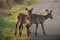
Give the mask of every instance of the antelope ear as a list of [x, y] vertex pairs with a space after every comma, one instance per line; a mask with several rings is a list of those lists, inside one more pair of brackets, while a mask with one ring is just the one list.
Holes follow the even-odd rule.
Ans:
[[34, 8], [31, 8], [31, 12], [33, 9]]
[[25, 8], [25, 10], [28, 10], [28, 8]]
[[52, 10], [49, 11], [52, 12]]
[[52, 11], [51, 9], [49, 13], [50, 13], [51, 15]]
[[46, 12], [50, 10], [46, 9], [45, 12], [46, 10]]

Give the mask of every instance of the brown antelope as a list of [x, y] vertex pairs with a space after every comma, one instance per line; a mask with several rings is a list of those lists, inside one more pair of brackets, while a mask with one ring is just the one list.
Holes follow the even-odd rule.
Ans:
[[27, 30], [27, 36], [29, 36], [29, 23], [28, 19], [30, 19], [28, 17], [31, 13], [33, 9], [30, 10], [26, 8], [24, 9], [26, 10], [25, 13], [19, 13], [16, 18], [16, 24], [15, 33], [16, 36], [17, 32], [17, 27], [20, 22], [19, 29], [19, 34], [21, 37], [23, 26], [23, 24], [26, 24]]
[[28, 15], [30, 16], [29, 18], [30, 20], [29, 19], [30, 25], [31, 27], [32, 24], [36, 24], [35, 36], [36, 35], [37, 35], [38, 24], [41, 24], [44, 35], [46, 35], [43, 24], [45, 21], [46, 20], [49, 18], [53, 19], [52, 18], [52, 11], [51, 9], [49, 13], [48, 9], [46, 9], [46, 13], [48, 13], [46, 15], [42, 15], [32, 14]]

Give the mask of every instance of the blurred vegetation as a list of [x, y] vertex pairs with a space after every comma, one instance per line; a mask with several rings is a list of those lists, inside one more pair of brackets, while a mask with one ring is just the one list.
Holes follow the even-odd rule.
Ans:
[[10, 9], [14, 4], [21, 4], [28, 5], [32, 5], [40, 2], [42, 0], [0, 0], [0, 8]]
[[28, 37], [26, 35], [26, 28], [24, 27], [23, 33], [22, 37], [19, 37], [18, 33], [16, 37], [14, 34], [15, 28], [15, 23], [16, 15], [20, 12], [24, 12], [26, 7], [30, 9], [31, 8], [35, 5], [34, 4], [38, 3], [42, 0], [0, 0], [0, 40], [28, 40]]

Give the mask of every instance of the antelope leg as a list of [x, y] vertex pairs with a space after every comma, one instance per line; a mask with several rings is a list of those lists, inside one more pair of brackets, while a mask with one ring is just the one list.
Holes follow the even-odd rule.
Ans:
[[43, 24], [42, 22], [41, 24], [44, 35], [46, 35]]
[[17, 33], [17, 27], [19, 22], [16, 23], [15, 32], [15, 37]]
[[38, 24], [36, 24], [36, 26], [35, 35], [37, 35]]

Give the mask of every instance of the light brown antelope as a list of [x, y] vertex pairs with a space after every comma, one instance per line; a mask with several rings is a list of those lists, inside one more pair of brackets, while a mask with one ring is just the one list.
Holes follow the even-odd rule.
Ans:
[[28, 22], [29, 18], [30, 17], [28, 17], [31, 13], [33, 9], [29, 10], [30, 9], [25, 8], [25, 13], [19, 13], [16, 18], [16, 24], [15, 33], [16, 36], [17, 32], [17, 27], [20, 22], [19, 29], [19, 34], [21, 37], [23, 26], [23, 24], [25, 24], [27, 29], [27, 36], [29, 36], [29, 20]]
[[32, 24], [36, 24], [35, 36], [36, 35], [37, 35], [38, 24], [41, 24], [44, 35], [46, 35], [44, 28], [44, 25], [43, 24], [45, 21], [46, 20], [49, 18], [53, 19], [52, 18], [52, 11], [51, 9], [49, 13], [48, 9], [46, 9], [46, 13], [48, 13], [46, 15], [42, 15], [32, 14], [28, 15], [31, 17], [29, 17], [30, 27]]
[[[16, 25], [15, 32], [15, 36], [17, 33], [17, 29], [18, 23], [20, 25], [23, 21], [21, 20], [24, 20], [26, 15], [22, 13], [19, 13], [16, 18]], [[20, 28], [19, 26], [19, 30], [20, 32]], [[23, 30], [23, 27], [22, 28]]]

